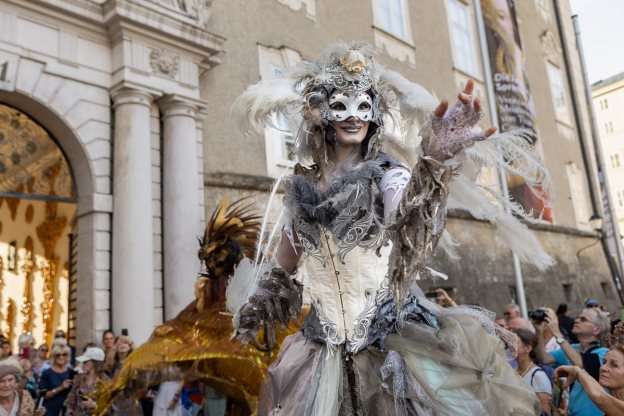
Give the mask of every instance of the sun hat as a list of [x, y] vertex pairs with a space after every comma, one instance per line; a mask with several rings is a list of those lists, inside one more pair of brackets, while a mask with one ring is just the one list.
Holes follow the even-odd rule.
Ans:
[[78, 357], [76, 357], [76, 361], [82, 362], [91, 361], [90, 360], [103, 362], [105, 359], [105, 354], [103, 350], [97, 347], [91, 347], [86, 350], [84, 354]]

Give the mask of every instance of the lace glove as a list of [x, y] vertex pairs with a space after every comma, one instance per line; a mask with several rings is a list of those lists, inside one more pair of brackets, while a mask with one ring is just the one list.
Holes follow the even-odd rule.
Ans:
[[474, 108], [474, 96], [465, 94], [470, 97], [470, 102], [465, 104], [458, 100], [452, 108], [441, 117], [436, 116], [432, 111], [431, 118], [431, 125], [432, 131], [437, 139], [431, 138], [428, 140], [423, 140], [425, 154], [440, 162], [453, 158], [456, 153], [464, 148], [472, 146], [475, 142], [485, 140], [486, 138], [485, 132], [476, 132], [472, 130], [483, 117], [485, 112], [484, 108], [477, 112]]
[[241, 309], [238, 315], [238, 322], [236, 339], [241, 341], [245, 344], [258, 334], [259, 328], [264, 328], [268, 334], [267, 341], [268, 346], [274, 346], [275, 328], [278, 324], [282, 329], [289, 326], [291, 319], [297, 319], [301, 314], [303, 286], [281, 268], [273, 268], [270, 272], [266, 273], [260, 282], [255, 292]]

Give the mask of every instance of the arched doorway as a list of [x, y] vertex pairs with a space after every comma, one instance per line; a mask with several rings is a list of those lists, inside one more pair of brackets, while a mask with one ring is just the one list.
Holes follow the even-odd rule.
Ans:
[[18, 337], [27, 331], [33, 334], [38, 345], [51, 342], [57, 329], [64, 329], [72, 339], [75, 328], [75, 313], [71, 315], [70, 298], [75, 303], [77, 193], [70, 165], [62, 151], [52, 136], [33, 119], [16, 108], [0, 103], [0, 301], [2, 317], [1, 329], [3, 334], [10, 338], [15, 352]]

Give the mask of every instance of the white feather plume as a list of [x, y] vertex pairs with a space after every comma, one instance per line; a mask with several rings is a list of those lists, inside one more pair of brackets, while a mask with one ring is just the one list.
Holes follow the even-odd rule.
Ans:
[[290, 120], [297, 116], [305, 102], [305, 98], [296, 90], [296, 86], [304, 80], [316, 76], [320, 70], [318, 64], [308, 62], [304, 62], [293, 67], [283, 69], [281, 74], [274, 74], [254, 85], [249, 86], [243, 94], [237, 98], [230, 110], [230, 115], [244, 133], [262, 134], [265, 126], [275, 127], [274, 122], [276, 116], [283, 115]]
[[495, 226], [497, 232], [522, 261], [531, 263], [543, 270], [554, 264], [554, 260], [544, 251], [534, 234], [526, 225], [522, 223], [521, 219], [534, 223], [540, 220], [533, 217], [532, 213], [527, 213], [518, 202], [506, 199], [502, 193], [500, 186], [479, 184], [479, 177], [485, 167], [501, 169], [509, 173], [522, 176], [533, 192], [545, 202], [552, 198], [552, 186], [548, 172], [538, 155], [533, 151], [526, 132], [518, 131], [499, 134], [477, 144], [465, 152], [466, 158], [463, 162], [463, 168], [449, 185], [449, 197], [447, 209], [460, 209], [468, 211], [474, 218], [487, 220]]

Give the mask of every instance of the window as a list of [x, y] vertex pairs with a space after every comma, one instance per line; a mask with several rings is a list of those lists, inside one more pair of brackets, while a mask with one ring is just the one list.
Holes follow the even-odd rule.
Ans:
[[601, 110], [604, 110], [603, 102], [604, 101], [600, 100], [600, 106]]
[[[290, 155], [294, 147], [296, 136], [296, 132], [292, 131], [289, 123], [286, 117], [274, 115], [272, 121], [272, 125], [267, 125], [264, 132], [267, 168], [267, 176], [276, 178], [280, 176], [286, 167], [294, 167], [295, 161], [291, 159]], [[301, 55], [297, 51], [285, 46], [276, 48], [258, 45], [258, 55], [259, 71], [261, 79], [266, 79], [273, 75], [281, 73], [283, 69], [293, 66], [302, 61]]]
[[615, 204], [617, 209], [621, 209], [624, 208], [624, 188], [619, 188], [614, 190], [615, 196]]
[[[294, 135], [292, 133], [287, 119], [282, 115], [277, 116], [275, 121], [276, 131], [276, 161], [279, 166], [285, 166], [294, 167], [296, 162], [292, 159], [291, 153], [294, 147], [295, 141]], [[272, 64], [271, 63], [270, 68], [271, 74], [280, 74], [282, 69]]]
[[607, 134], [615, 132], [614, 131], [613, 122], [611, 121], [607, 122], [605, 122], [605, 130]]
[[566, 299], [567, 302], [570, 303], [576, 302], [578, 301], [578, 297], [576, 292], [572, 284], [563, 284], [564, 295]]
[[607, 282], [601, 282], [601, 286], [603, 291], [603, 293], [606, 299], [613, 299], [613, 292], [611, 289], [611, 284]]
[[604, 108], [606, 109], [610, 108], [608, 106], [608, 99], [605, 98], [603, 101], [604, 101]]
[[613, 169], [620, 169], [622, 166], [622, 158], [620, 152], [609, 155], [611, 156], [610, 157], [611, 167]]
[[455, 62], [458, 69], [469, 74], [476, 74], [476, 66], [472, 34], [469, 15], [468, 11], [468, 7], [455, 0], [449, 0], [449, 9], [451, 28], [451, 33]]
[[584, 189], [583, 172], [577, 167], [575, 163], [566, 164], [566, 171], [570, 188], [572, 202], [576, 218], [577, 225], [582, 224], [586, 226], [590, 215], [587, 206], [586, 198]]
[[548, 61], [547, 63], [548, 74], [551, 87], [551, 91], [555, 110], [556, 119], [565, 123], [570, 124], [570, 119], [562, 75], [560, 69]]
[[377, 20], [382, 29], [402, 39], [407, 39], [407, 34], [403, 0], [376, 0]]
[[514, 304], [518, 304], [518, 300], [516, 288], [515, 286], [509, 286], [510, 303]]

